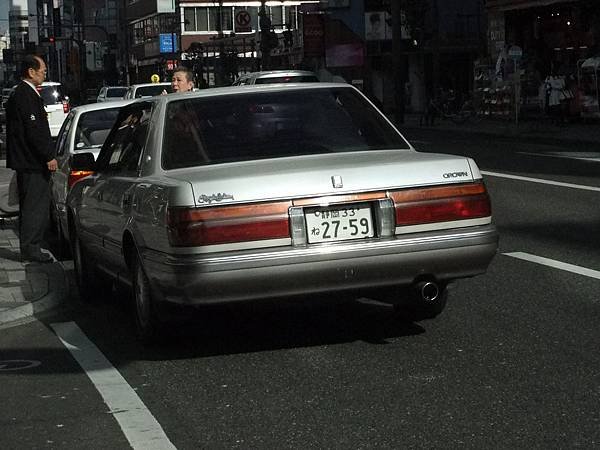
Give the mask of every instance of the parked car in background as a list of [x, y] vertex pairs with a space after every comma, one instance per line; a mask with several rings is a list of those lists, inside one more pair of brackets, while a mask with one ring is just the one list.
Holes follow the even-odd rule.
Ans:
[[84, 298], [106, 290], [99, 287], [100, 273], [133, 286], [137, 329], [142, 340], [156, 339], [164, 304], [200, 305], [310, 294], [356, 291], [356, 295], [382, 295], [415, 321], [439, 315], [446, 303], [446, 287], [452, 280], [484, 273], [497, 250], [498, 235], [492, 222], [490, 201], [480, 171], [472, 158], [417, 152], [383, 114], [359, 90], [347, 84], [323, 83], [300, 84], [206, 89], [193, 93], [158, 96], [124, 106], [95, 163], [93, 154], [74, 154], [73, 169], [95, 171], [74, 185], [67, 198], [68, 222], [77, 282]]
[[73, 155], [82, 152], [91, 153], [96, 157], [116, 120], [120, 107], [127, 105], [132, 101], [121, 100], [102, 103], [94, 103], [73, 108], [65, 120], [58, 136], [56, 146], [58, 169], [52, 174], [51, 191], [51, 216], [61, 248], [65, 246], [67, 240], [66, 197], [69, 190], [77, 181], [91, 173], [86, 171], [72, 170], [71, 159]]
[[280, 83], [313, 82], [318, 82], [319, 80], [317, 76], [314, 72], [301, 70], [275, 70], [271, 71], [252, 72], [240, 75], [240, 77], [232, 83], [233, 86]]
[[47, 81], [41, 84], [37, 89], [44, 102], [46, 111], [48, 115], [48, 120], [52, 137], [57, 137], [63, 123], [71, 108], [70, 104], [69, 97], [65, 96], [61, 83], [57, 82]]
[[122, 97], [125, 99], [133, 99], [151, 97], [156, 95], [160, 95], [165, 90], [168, 94], [173, 92], [171, 84], [172, 83], [164, 82], [162, 83], [151, 83], [135, 84], [128, 87], [126, 94]]
[[100, 90], [97, 97], [97, 102], [103, 102], [118, 101], [123, 100], [124, 95], [127, 93], [127, 87], [121, 86], [103, 86]]

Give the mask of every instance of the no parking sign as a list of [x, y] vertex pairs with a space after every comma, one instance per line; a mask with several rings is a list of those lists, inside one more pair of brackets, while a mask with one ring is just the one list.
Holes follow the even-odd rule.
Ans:
[[251, 18], [250, 13], [246, 10], [238, 10], [235, 15], [235, 32], [252, 32]]

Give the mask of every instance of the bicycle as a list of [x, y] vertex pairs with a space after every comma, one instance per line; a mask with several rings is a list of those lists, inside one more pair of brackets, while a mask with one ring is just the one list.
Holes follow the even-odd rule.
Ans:
[[425, 121], [425, 125], [434, 125], [435, 118], [438, 117], [451, 120], [454, 124], [462, 124], [470, 120], [475, 120], [480, 118], [480, 117], [475, 108], [472, 100], [468, 97], [457, 109], [457, 99], [452, 95], [430, 100], [426, 109], [421, 118], [421, 126]]

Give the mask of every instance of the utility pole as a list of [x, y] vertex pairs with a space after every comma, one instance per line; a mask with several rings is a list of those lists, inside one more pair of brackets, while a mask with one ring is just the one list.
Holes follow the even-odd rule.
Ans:
[[395, 0], [391, 2], [392, 24], [392, 60], [394, 84], [394, 117], [396, 125], [404, 124], [405, 104], [405, 75], [406, 71], [405, 62], [405, 58], [403, 54], [404, 47], [402, 39], [403, 15], [403, 11], [406, 5], [406, 0]]
[[259, 11], [259, 22], [261, 41], [260, 39], [261, 61], [261, 70], [266, 70], [270, 69], [270, 53], [272, 48], [271, 41], [271, 21], [266, 9], [265, 0], [261, 0], [261, 5]]

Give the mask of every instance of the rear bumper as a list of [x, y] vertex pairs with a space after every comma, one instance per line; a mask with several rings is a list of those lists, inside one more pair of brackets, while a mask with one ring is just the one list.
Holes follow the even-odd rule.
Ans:
[[498, 235], [493, 224], [469, 229], [446, 230], [439, 232], [397, 237], [386, 240], [369, 240], [335, 245], [294, 248], [261, 249], [253, 252], [219, 256], [212, 255], [177, 256], [160, 254], [149, 251], [143, 253], [143, 263], [157, 300], [186, 304], [205, 304], [324, 292], [411, 284], [417, 277], [425, 275], [444, 281], [473, 276], [484, 273], [497, 251]]

